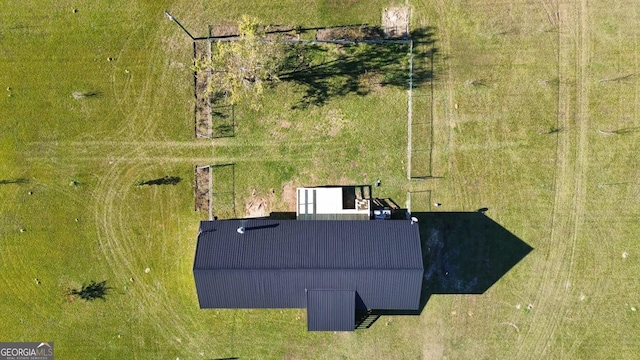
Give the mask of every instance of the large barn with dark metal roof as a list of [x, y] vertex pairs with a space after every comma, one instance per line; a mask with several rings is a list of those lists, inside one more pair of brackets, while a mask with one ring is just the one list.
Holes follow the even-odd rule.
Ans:
[[201, 221], [193, 270], [200, 308], [307, 308], [308, 331], [353, 331], [355, 324], [355, 310], [360, 309], [401, 310], [418, 310], [424, 269], [422, 258], [418, 226], [409, 220], [365, 221], [337, 220], [287, 220], [243, 219], [244, 220]]

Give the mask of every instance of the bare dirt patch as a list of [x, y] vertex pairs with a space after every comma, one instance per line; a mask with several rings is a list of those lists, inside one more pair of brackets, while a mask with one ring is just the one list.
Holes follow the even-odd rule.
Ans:
[[261, 196], [258, 194], [256, 189], [253, 189], [251, 196], [245, 199], [245, 217], [251, 218], [252, 217], [265, 217], [269, 215], [270, 211], [270, 204], [274, 202], [275, 196], [274, 192], [272, 190], [267, 196]]
[[381, 28], [372, 26], [363, 26], [355, 27], [335, 27], [316, 30], [316, 40], [323, 41], [351, 41], [374, 40], [380, 40], [384, 38], [384, 34]]
[[279, 120], [277, 123], [279, 127], [287, 129], [289, 129], [291, 126], [292, 125], [291, 122], [284, 120]]
[[409, 38], [409, 31], [410, 7], [391, 7], [384, 10], [382, 18], [382, 22], [384, 30], [384, 34], [386, 38]]
[[292, 211], [296, 211], [297, 197], [297, 187], [290, 181], [283, 184], [282, 189], [282, 201], [285, 205], [287, 210]]
[[209, 25], [209, 32], [211, 37], [231, 37], [238, 36], [239, 32], [237, 24], [228, 23], [230, 24]]
[[209, 211], [210, 205], [210, 167], [195, 167], [195, 211]]
[[245, 202], [245, 217], [251, 218], [252, 217], [263, 217], [268, 216], [268, 203], [267, 199], [263, 198], [252, 198]]

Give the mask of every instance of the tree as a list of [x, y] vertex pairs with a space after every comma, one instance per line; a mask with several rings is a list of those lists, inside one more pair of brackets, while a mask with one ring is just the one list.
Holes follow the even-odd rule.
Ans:
[[111, 288], [106, 286], [106, 280], [101, 282], [97, 283], [93, 281], [88, 285], [83, 285], [80, 290], [76, 289], [70, 290], [69, 295], [77, 296], [85, 300], [90, 301], [100, 298], [100, 299], [105, 300], [105, 297]]
[[211, 78], [209, 92], [215, 95], [223, 95], [228, 98], [231, 104], [235, 104], [242, 100], [246, 100], [254, 108], [259, 108], [261, 97], [266, 86], [279, 81], [278, 75], [285, 67], [287, 56], [285, 44], [280, 41], [267, 39], [265, 30], [256, 19], [245, 16], [238, 22], [239, 36], [238, 40], [224, 41], [218, 41], [212, 51], [212, 58], [204, 60], [194, 59], [195, 69], [211, 69]]

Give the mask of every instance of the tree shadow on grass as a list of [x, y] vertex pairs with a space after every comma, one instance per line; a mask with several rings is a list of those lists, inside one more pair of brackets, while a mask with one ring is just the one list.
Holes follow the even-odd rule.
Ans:
[[181, 177], [171, 176], [167, 176], [160, 178], [151, 180], [143, 181], [137, 183], [138, 186], [142, 186], [163, 185], [176, 185], [181, 181]]
[[24, 178], [18, 178], [16, 179], [8, 179], [0, 180], [0, 185], [15, 184], [24, 184], [28, 182], [28, 180]]
[[100, 92], [96, 91], [75, 91], [72, 93], [72, 97], [77, 100], [80, 99], [89, 98], [93, 98], [97, 97], [101, 95]]
[[[354, 44], [294, 44], [286, 65], [286, 70], [280, 77], [281, 81], [293, 82], [305, 88], [301, 101], [292, 108], [297, 109], [305, 108], [311, 105], [323, 105], [331, 98], [353, 94], [364, 96], [384, 87], [409, 88], [409, 55], [410, 45], [405, 43], [358, 43]], [[413, 48], [413, 65], [412, 85], [415, 89], [434, 79], [433, 60], [436, 52], [433, 28], [421, 28], [412, 32]]]
[[212, 107], [212, 138], [220, 138], [235, 137], [235, 113], [233, 105], [222, 105], [218, 106]]
[[93, 281], [87, 285], [82, 285], [81, 289], [72, 289], [69, 291], [69, 295], [76, 296], [87, 301], [92, 301], [97, 299], [106, 300], [105, 297], [112, 288], [108, 287], [105, 280], [101, 282], [97, 283]]

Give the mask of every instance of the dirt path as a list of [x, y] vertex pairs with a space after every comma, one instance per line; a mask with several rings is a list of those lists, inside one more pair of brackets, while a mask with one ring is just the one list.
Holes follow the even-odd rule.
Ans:
[[558, 5], [558, 23], [559, 27], [558, 48], [558, 74], [559, 78], [558, 99], [558, 121], [555, 187], [554, 205], [551, 217], [551, 229], [548, 239], [539, 247], [547, 261], [539, 262], [545, 267], [538, 270], [541, 274], [531, 320], [528, 329], [521, 339], [515, 358], [538, 358], [551, 356], [558, 328], [571, 313], [572, 279], [576, 247], [580, 239], [580, 233], [585, 211], [585, 176], [587, 168], [589, 119], [588, 108], [588, 67], [589, 57], [587, 6], [584, 0], [578, 4], [565, 0]]

